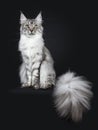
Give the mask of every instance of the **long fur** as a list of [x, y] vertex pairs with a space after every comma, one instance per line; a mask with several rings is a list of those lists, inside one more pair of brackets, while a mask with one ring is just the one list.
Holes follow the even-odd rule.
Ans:
[[20, 80], [22, 87], [29, 87], [31, 86], [36, 89], [41, 88], [45, 89], [46, 88], [50, 87], [55, 84], [55, 72], [53, 64], [53, 60], [51, 55], [49, 51], [45, 46], [44, 40], [43, 37], [42, 17], [41, 13], [39, 13], [37, 17], [34, 19], [27, 19], [23, 13], [21, 11], [20, 18], [20, 24], [21, 24], [20, 28], [20, 32], [19, 49], [20, 53], [21, 51], [22, 60], [22, 64], [20, 68], [19, 74], [20, 78]]
[[[23, 87], [27, 87], [31, 86], [36, 89], [41, 88], [45, 89], [52, 86], [53, 85], [55, 85], [55, 78], [56, 76], [54, 68], [54, 63], [51, 55], [49, 51], [45, 46], [43, 36], [42, 17], [40, 12], [37, 17], [32, 22], [32, 19], [27, 19], [23, 13], [21, 13], [20, 20], [20, 25], [21, 23], [20, 30], [19, 50], [21, 52], [22, 60], [22, 64], [19, 71], [20, 79], [22, 86]], [[59, 112], [61, 116], [71, 116], [71, 117], [74, 121], [78, 121], [82, 119], [83, 112], [86, 110], [90, 109], [90, 100], [93, 94], [92, 94], [91, 90], [91, 86], [89, 82], [85, 80], [82, 77], [76, 76], [75, 77], [75, 73], [71, 72], [67, 72], [67, 73], [59, 77], [56, 83], [53, 94], [56, 107], [57, 111]], [[33, 25], [31, 23], [33, 22]]]
[[56, 83], [56, 87], [54, 88], [54, 92], [53, 94], [56, 107], [57, 110], [60, 115], [60, 116], [65, 117], [67, 116], [68, 117], [70, 116], [71, 117], [73, 121], [80, 121], [82, 118], [83, 113], [85, 110], [89, 110], [90, 108], [90, 101], [93, 94], [92, 94], [91, 90], [91, 86], [89, 82], [83, 79], [83, 77], [77, 76], [75, 76], [75, 73], [71, 72], [66, 72], [68, 73], [64, 74], [58, 78], [57, 82]]

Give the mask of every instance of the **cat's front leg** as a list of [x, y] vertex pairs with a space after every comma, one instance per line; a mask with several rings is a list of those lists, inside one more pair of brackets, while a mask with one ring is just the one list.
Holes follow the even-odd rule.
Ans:
[[27, 86], [31, 86], [32, 79], [31, 76], [32, 73], [31, 72], [28, 68], [27, 70]]
[[31, 72], [26, 69], [26, 79], [22, 84], [22, 88], [26, 87], [30, 87], [31, 85]]
[[25, 81], [22, 85], [22, 87], [30, 87], [31, 85], [31, 80], [32, 82], [31, 78], [32, 80], [31, 76], [32, 74], [31, 67], [30, 58], [26, 55], [21, 56], [23, 57], [23, 59], [25, 67], [25, 74], [26, 80]]
[[40, 78], [39, 73], [40, 67], [43, 57], [43, 55], [38, 53], [35, 57], [34, 60], [32, 67], [32, 86], [36, 89], [40, 88], [39, 87], [39, 76]]
[[36, 89], [40, 88], [39, 87], [39, 69], [37, 67], [34, 71], [33, 69], [32, 80], [32, 86]]

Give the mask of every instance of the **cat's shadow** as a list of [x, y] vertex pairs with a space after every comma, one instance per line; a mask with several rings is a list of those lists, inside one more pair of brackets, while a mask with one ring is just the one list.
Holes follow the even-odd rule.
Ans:
[[48, 94], [50, 94], [48, 95], [52, 94], [53, 90], [53, 87], [45, 89], [35, 89], [31, 87], [27, 87], [23, 88], [19, 87], [15, 87], [17, 88], [11, 89], [10, 88], [9, 93], [12, 94], [43, 94], [41, 95], [45, 94], [43, 95]]

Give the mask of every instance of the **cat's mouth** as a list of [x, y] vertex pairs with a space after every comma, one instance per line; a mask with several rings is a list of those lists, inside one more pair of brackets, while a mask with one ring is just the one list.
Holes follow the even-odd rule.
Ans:
[[35, 33], [33, 32], [31, 32], [30, 35], [35, 35]]
[[29, 35], [35, 35], [34, 31], [30, 31]]

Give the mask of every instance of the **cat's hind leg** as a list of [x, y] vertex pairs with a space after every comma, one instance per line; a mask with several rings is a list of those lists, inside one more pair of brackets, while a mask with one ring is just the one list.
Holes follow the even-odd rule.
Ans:
[[25, 63], [21, 63], [23, 64], [20, 66], [19, 77], [20, 75], [20, 81], [22, 85], [21, 87], [27, 87], [28, 86], [27, 83], [27, 77], [26, 70]]
[[50, 86], [55, 85], [55, 71], [52, 64], [46, 61], [43, 61], [40, 68], [40, 88], [46, 89], [47, 88], [52, 87]]

